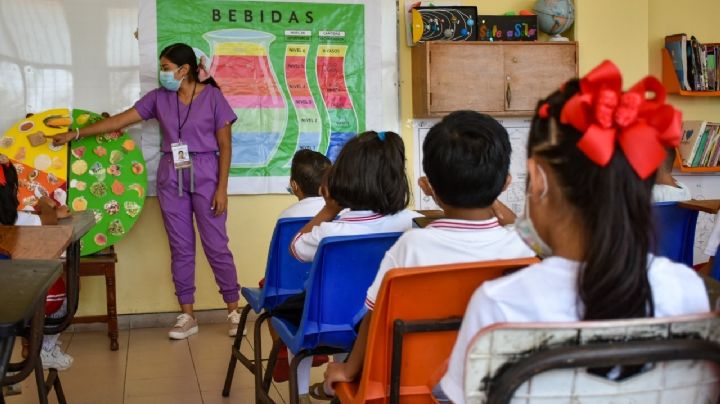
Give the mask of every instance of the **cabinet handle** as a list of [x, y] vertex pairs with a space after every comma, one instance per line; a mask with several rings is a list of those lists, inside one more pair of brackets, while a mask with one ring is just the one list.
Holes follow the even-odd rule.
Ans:
[[506, 93], [506, 100], [507, 108], [509, 109], [511, 106], [512, 94], [510, 82], [507, 82]]

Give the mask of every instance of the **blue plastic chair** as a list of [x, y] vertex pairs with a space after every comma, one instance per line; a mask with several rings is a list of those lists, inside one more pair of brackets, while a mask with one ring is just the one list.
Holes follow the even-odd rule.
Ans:
[[720, 245], [719, 245], [713, 260], [713, 265], [711, 268], [711, 272], [710, 274], [713, 279], [720, 281]]
[[[237, 334], [233, 346], [223, 391], [223, 396], [227, 397], [229, 394], [237, 361], [241, 362], [247, 369], [254, 373], [255, 369], [254, 361], [239, 352], [248, 314], [251, 309], [256, 313], [260, 314], [255, 323], [255, 341], [259, 341], [260, 326], [269, 316], [268, 311], [274, 308], [290, 296], [301, 293], [304, 288], [304, 283], [308, 276], [312, 263], [303, 263], [294, 258], [289, 251], [290, 244], [295, 236], [303, 226], [312, 219], [308, 217], [302, 218], [284, 218], [277, 221], [270, 244], [265, 274], [265, 283], [263, 288], [241, 288], [241, 293], [248, 303], [242, 310]], [[271, 372], [263, 383], [270, 385]], [[277, 350], [271, 353], [271, 358], [277, 355]]]
[[653, 212], [655, 219], [656, 226], [657, 244], [656, 249], [657, 255], [664, 256], [672, 260], [692, 267], [693, 263], [694, 242], [698, 213], [698, 211], [682, 208], [678, 206], [677, 202], [662, 202], [653, 205]]
[[290, 366], [289, 394], [291, 403], [298, 403], [297, 380], [297, 366], [303, 358], [316, 354], [323, 354], [349, 352], [357, 336], [356, 327], [367, 312], [364, 304], [367, 290], [375, 277], [385, 253], [397, 240], [402, 233], [383, 233], [364, 235], [327, 237], [321, 242], [312, 265], [303, 313], [298, 327], [278, 317], [273, 317], [270, 322], [282, 341], [295, 356]]

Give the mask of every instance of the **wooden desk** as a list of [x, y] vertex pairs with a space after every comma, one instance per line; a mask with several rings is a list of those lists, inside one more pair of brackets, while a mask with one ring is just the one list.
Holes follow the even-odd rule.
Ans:
[[93, 213], [88, 211], [76, 212], [69, 217], [58, 220], [58, 225], [63, 226], [71, 226], [73, 230], [71, 238], [71, 242], [75, 242], [80, 240], [95, 224], [95, 221]]
[[[37, 367], [42, 341], [44, 317], [44, 299], [48, 289], [61, 274], [62, 264], [59, 260], [38, 261], [34, 260], [2, 260], [0, 264], [0, 385], [12, 384], [27, 377]], [[19, 335], [26, 335], [26, 329], [27, 325], [31, 325], [29, 355], [22, 363], [17, 366], [19, 373], [9, 378], [5, 377], [15, 337]], [[38, 383], [40, 402], [47, 400], [43, 384]], [[1, 390], [0, 392], [0, 402], [4, 402]]]
[[59, 258], [69, 245], [71, 241], [73, 230], [70, 226], [0, 226], [0, 254], [8, 255], [14, 259], [54, 259]]
[[695, 210], [711, 214], [717, 214], [720, 209], [720, 200], [694, 200], [679, 202], [678, 205], [683, 208]]

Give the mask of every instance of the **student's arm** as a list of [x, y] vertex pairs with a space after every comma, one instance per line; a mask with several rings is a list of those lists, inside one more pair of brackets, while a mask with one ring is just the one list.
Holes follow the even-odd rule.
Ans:
[[226, 212], [228, 202], [227, 192], [229, 172], [231, 156], [231, 125], [228, 124], [217, 131], [216, 135], [219, 147], [218, 178], [218, 185], [213, 200], [212, 208], [216, 217]]
[[331, 385], [336, 382], [349, 382], [354, 380], [361, 372], [367, 345], [369, 329], [372, 316], [372, 311], [368, 311], [361, 322], [357, 337], [346, 363], [329, 363], [325, 375], [325, 382], [324, 380], [325, 391], [334, 394], [334, 390]]
[[496, 200], [492, 205], [493, 212], [498, 219], [500, 225], [504, 226], [515, 223], [516, 217], [515, 213], [509, 208], [500, 201]]
[[335, 200], [330, 197], [326, 184], [323, 184], [320, 189], [325, 201], [325, 205], [316, 216], [307, 223], [297, 234], [300, 235], [311, 232], [314, 227], [319, 225], [324, 222], [329, 222], [335, 219], [342, 210], [343, 208], [337, 204]]
[[[142, 120], [141, 116], [134, 107], [121, 113], [104, 119], [79, 130], [79, 136], [80, 138], [119, 130]], [[53, 145], [57, 146], [65, 144], [75, 139], [77, 135], [76, 131], [67, 131], [69, 132], [57, 134], [52, 137], [53, 141]]]

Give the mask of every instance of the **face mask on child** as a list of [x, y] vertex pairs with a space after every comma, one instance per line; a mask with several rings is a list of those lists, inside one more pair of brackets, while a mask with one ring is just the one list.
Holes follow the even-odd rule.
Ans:
[[[529, 194], [526, 194], [525, 212], [518, 217], [515, 224], [515, 228], [518, 234], [525, 243], [539, 256], [543, 258], [552, 255], [552, 249], [539, 235], [532, 222], [529, 212]], [[544, 188], [540, 196], [541, 199], [547, 195], [547, 179], [542, 167], [538, 165], [537, 167], [542, 178]]]
[[174, 78], [174, 74], [182, 68], [178, 68], [177, 70], [173, 71], [160, 71], [159, 75], [159, 79], [161, 86], [170, 91], [175, 92], [179, 90], [182, 80], [184, 80], [184, 76], [182, 79], [178, 80]]

